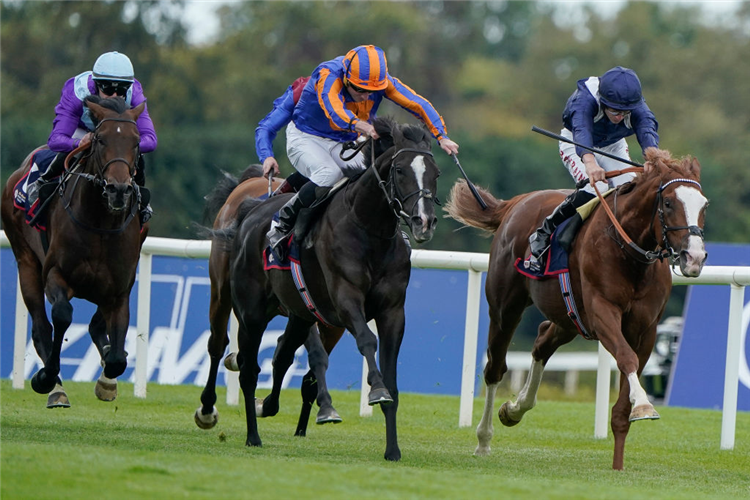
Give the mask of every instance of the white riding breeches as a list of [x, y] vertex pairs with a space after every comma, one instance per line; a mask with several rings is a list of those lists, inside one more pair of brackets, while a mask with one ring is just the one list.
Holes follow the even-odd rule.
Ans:
[[364, 170], [364, 157], [360, 151], [353, 159], [345, 162], [339, 155], [344, 144], [334, 140], [317, 136], [300, 131], [294, 124], [294, 122], [290, 122], [286, 129], [287, 145], [287, 155], [294, 168], [318, 186], [332, 186], [344, 177], [350, 177]]
[[[588, 178], [583, 162], [576, 152], [576, 146], [570, 143], [559, 141], [559, 151], [562, 162], [576, 182]], [[630, 161], [628, 145], [624, 138], [608, 146], [597, 148], [603, 151]], [[627, 182], [632, 181], [635, 177], [635, 173], [627, 173], [616, 177], [607, 179], [607, 182], [598, 182], [597, 187], [602, 194], [607, 189], [616, 187]], [[596, 153], [593, 153], [598, 164], [607, 172], [624, 169], [631, 165], [621, 162]], [[573, 140], [573, 133], [564, 127], [561, 132], [562, 136], [567, 138]], [[591, 184], [586, 184], [583, 190], [591, 194], [596, 194]]]

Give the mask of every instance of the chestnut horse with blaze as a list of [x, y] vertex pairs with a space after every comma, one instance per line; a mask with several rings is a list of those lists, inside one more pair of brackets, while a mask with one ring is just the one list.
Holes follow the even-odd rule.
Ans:
[[[208, 351], [211, 361], [207, 382], [201, 396], [201, 405], [194, 414], [196, 424], [203, 429], [212, 429], [218, 421], [218, 412], [214, 406], [217, 399], [215, 390], [219, 365], [229, 342], [227, 327], [232, 309], [230, 275], [230, 251], [223, 242], [214, 239], [209, 258], [209, 270], [211, 293], [209, 314], [211, 333], [208, 343]], [[319, 335], [314, 330], [305, 344], [311, 369], [303, 378], [301, 389], [303, 402], [295, 435], [305, 436], [312, 405], [317, 396], [320, 410], [316, 418], [316, 424], [339, 423], [341, 419], [331, 404], [330, 396], [327, 391], [324, 378], [327, 365], [327, 356], [343, 335], [344, 329], [318, 325]], [[224, 176], [210, 194], [206, 196], [205, 219], [216, 213], [212, 229], [219, 230], [231, 226], [235, 221], [239, 207], [249, 198], [258, 198], [268, 193], [269, 187], [274, 192], [279, 189], [286, 191], [282, 186], [284, 179], [274, 178], [270, 182], [264, 178], [261, 165], [250, 165], [238, 179], [228, 174]], [[227, 369], [238, 372], [236, 353], [228, 353], [224, 363]], [[273, 416], [263, 413], [263, 400], [259, 398], [256, 403], [259, 416]]]
[[[573, 295], [583, 327], [612, 354], [621, 373], [619, 396], [612, 409], [611, 426], [615, 438], [613, 469], [623, 469], [624, 443], [632, 421], [660, 418], [638, 379], [653, 349], [657, 325], [664, 311], [671, 289], [670, 264], [666, 256], [677, 259], [683, 276], [694, 277], [700, 275], [706, 256], [702, 231], [707, 203], [700, 186], [700, 165], [694, 158], [674, 159], [665, 151], [649, 147], [645, 156], [655, 167], [621, 186], [605, 200], [631, 244], [618, 233], [605, 210], [596, 209], [580, 230], [570, 251], [568, 266]], [[532, 279], [520, 274], [513, 264], [529, 254], [528, 238], [566, 194], [561, 191], [539, 191], [517, 196], [507, 201], [498, 200], [483, 189], [482, 194], [490, 209], [481, 212], [464, 182], [455, 184], [446, 209], [451, 217], [465, 224], [494, 233], [485, 290], [491, 315], [484, 380], [487, 386], [484, 411], [477, 429], [478, 444], [475, 455], [488, 455], [493, 434], [492, 415], [496, 390], [507, 369], [506, 356], [511, 339], [526, 307], [534, 303], [547, 319], [540, 324], [532, 352], [532, 364], [525, 384], [515, 402], [508, 401], [499, 409], [499, 417], [504, 426], [517, 425], [527, 411], [533, 408], [545, 365], [558, 348], [574, 339], [580, 333], [567, 313], [558, 279]]]

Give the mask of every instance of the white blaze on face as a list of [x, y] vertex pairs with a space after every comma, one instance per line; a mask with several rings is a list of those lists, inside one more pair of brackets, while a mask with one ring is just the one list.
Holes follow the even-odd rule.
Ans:
[[[683, 203], [687, 226], [698, 226], [699, 218], [701, 212], [707, 204], [707, 200], [699, 190], [691, 186], [680, 186], [675, 189], [676, 198]], [[705, 251], [703, 241], [698, 235], [690, 235], [688, 239], [688, 254], [701, 261], [705, 256]]]
[[116, 130], [117, 133], [121, 133], [121, 128], [118, 126]]
[[[426, 167], [423, 155], [417, 155], [411, 163], [411, 166], [414, 171], [420, 193], [424, 186], [424, 179], [426, 172]], [[424, 198], [420, 196], [418, 200], [418, 214], [422, 221], [423, 227], [427, 227], [428, 220], [425, 211], [425, 202]]]

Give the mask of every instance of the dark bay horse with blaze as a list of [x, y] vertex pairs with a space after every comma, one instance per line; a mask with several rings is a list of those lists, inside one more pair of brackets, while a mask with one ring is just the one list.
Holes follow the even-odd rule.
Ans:
[[[219, 365], [229, 342], [227, 327], [232, 309], [230, 275], [230, 251], [220, 240], [214, 239], [209, 258], [209, 270], [211, 293], [209, 314], [211, 333], [208, 343], [208, 350], [211, 361], [208, 378], [201, 396], [201, 406], [196, 411], [194, 417], [196, 424], [203, 429], [212, 429], [218, 421], [218, 412], [214, 405], [217, 399], [216, 386]], [[303, 378], [301, 390], [303, 402], [295, 435], [305, 436], [312, 405], [317, 396], [320, 410], [316, 419], [317, 424], [342, 421], [331, 404], [330, 396], [325, 389], [324, 374], [327, 367], [327, 357], [343, 334], [344, 329], [318, 325], [321, 334], [314, 332], [305, 344], [309, 354], [311, 369]], [[269, 182], [264, 179], [261, 165], [250, 165], [238, 179], [226, 173], [206, 198], [205, 219], [214, 214], [213, 230], [226, 229], [236, 222], [237, 213], [242, 203], [249, 198], [259, 198], [269, 190]], [[229, 353], [224, 362], [227, 369], [236, 371], [236, 353]], [[281, 186], [283, 179], [275, 178], [270, 183], [270, 188], [273, 192]], [[320, 351], [321, 346], [326, 351], [324, 356]]]
[[[676, 255], [683, 276], [698, 277], [706, 258], [702, 231], [707, 201], [701, 192], [699, 162], [692, 158], [673, 160], [668, 152], [649, 147], [645, 157], [654, 165], [653, 170], [622, 186], [605, 199], [625, 233], [643, 253], [624, 243], [603, 209], [597, 209], [579, 231], [569, 257], [570, 280], [580, 319], [586, 330], [612, 354], [621, 373], [619, 397], [612, 409], [611, 426], [615, 438], [613, 468], [622, 470], [625, 440], [632, 421], [660, 418], [639, 382], [639, 377], [653, 349], [657, 327], [671, 291], [670, 263], [656, 256]], [[487, 386], [485, 408], [477, 430], [478, 444], [475, 455], [488, 455], [493, 432], [492, 415], [496, 390], [507, 369], [506, 353], [525, 307], [535, 304], [547, 320], [541, 323], [532, 352], [532, 363], [527, 380], [516, 401], [504, 403], [499, 412], [500, 421], [507, 426], [516, 425], [534, 405], [544, 366], [557, 348], [575, 338], [579, 331], [568, 316], [558, 281], [553, 279], [538, 280], [527, 278], [514, 269], [514, 263], [529, 254], [528, 237], [566, 194], [559, 191], [539, 191], [517, 196], [508, 201], [497, 200], [484, 190], [482, 195], [491, 207], [485, 212], [480, 211], [465, 184], [459, 183], [454, 186], [446, 209], [451, 217], [465, 224], [494, 233], [486, 285], [490, 314], [490, 326], [484, 379]]]
[[[59, 379], [61, 347], [65, 333], [72, 321], [71, 297], [83, 298], [99, 306], [88, 329], [102, 358], [103, 372], [94, 391], [101, 400], [113, 400], [116, 395], [116, 380], [126, 369], [125, 339], [129, 323], [129, 296], [134, 282], [141, 246], [147, 230], [141, 232], [138, 215], [139, 191], [134, 179], [139, 153], [140, 137], [136, 122], [145, 104], [130, 110], [122, 98], [102, 99], [92, 95], [83, 102], [91, 110], [96, 126], [92, 142], [76, 166], [65, 172], [63, 184], [49, 202], [47, 232], [48, 249], [45, 250], [40, 233], [26, 224], [24, 211], [14, 206], [13, 188], [30, 168], [30, 155], [10, 177], [2, 193], [2, 220], [18, 265], [22, 295], [32, 320], [32, 337], [36, 350], [44, 365], [31, 379], [32, 389], [41, 394], [50, 394], [47, 407], [70, 406]], [[44, 295], [52, 305], [50, 325], [45, 309]]]
[[[307, 290], [318, 312], [328, 324], [348, 329], [355, 337], [358, 348], [368, 364], [369, 404], [381, 404], [386, 424], [386, 460], [396, 461], [402, 457], [397, 441], [396, 416], [398, 406], [397, 359], [405, 328], [404, 306], [411, 269], [410, 254], [399, 229], [400, 217], [404, 217], [417, 243], [427, 241], [433, 236], [437, 219], [433, 205], [439, 172], [430, 151], [431, 138], [425, 127], [410, 125], [400, 125], [387, 118], [377, 118], [373, 124], [381, 139], [367, 143], [363, 151], [368, 167], [362, 175], [337, 191], [300, 247], [300, 259]], [[267, 324], [283, 308], [289, 317], [286, 330], [280, 339], [274, 357], [274, 381], [282, 380], [296, 350], [303, 342], [316, 319], [300, 297], [290, 273], [277, 270], [264, 271], [262, 255], [268, 244], [266, 236], [273, 214], [288, 200], [288, 196], [276, 196], [264, 202], [250, 200], [241, 211], [242, 219], [233, 240], [231, 272], [231, 291], [234, 310], [239, 319], [239, 350], [240, 384], [244, 394], [247, 423], [247, 446], [262, 446], [258, 432], [254, 399], [259, 370], [257, 358], [260, 341]], [[377, 337], [366, 324], [375, 319], [378, 333]], [[380, 370], [375, 360], [379, 338]]]

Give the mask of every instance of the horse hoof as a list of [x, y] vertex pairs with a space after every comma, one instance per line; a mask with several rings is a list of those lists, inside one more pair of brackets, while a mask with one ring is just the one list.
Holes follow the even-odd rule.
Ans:
[[320, 425], [328, 423], [341, 423], [342, 419], [336, 411], [335, 409], [331, 408], [325, 409], [321, 408], [318, 413], [316, 417], [316, 424]]
[[201, 409], [203, 407], [199, 407], [196, 411], [194, 417], [195, 422], [198, 427], [202, 429], [207, 430], [213, 428], [217, 424], [218, 420], [218, 412], [215, 406], [212, 408], [212, 412], [206, 415], [202, 414]]
[[99, 400], [108, 402], [116, 399], [117, 395], [117, 379], [108, 379], [102, 375], [97, 381], [95, 388], [95, 395]]
[[372, 389], [369, 394], [368, 405], [373, 406], [379, 404], [389, 404], [394, 402], [390, 394], [386, 388]]
[[630, 422], [641, 420], [651, 419], [655, 420], [660, 418], [660, 416], [653, 406], [650, 404], [643, 404], [645, 405], [640, 405], [632, 409], [629, 418]]
[[53, 391], [49, 393], [47, 404], [47, 409], [58, 408], [70, 408], [70, 403], [66, 393], [62, 386], [58, 384], [54, 387]]
[[491, 450], [490, 446], [477, 445], [477, 446], [473, 454], [474, 456], [481, 457], [489, 456], [491, 454]]
[[41, 368], [31, 379], [31, 386], [34, 391], [40, 394], [48, 394], [53, 391], [56, 385], [57, 384], [61, 383], [59, 377], [54, 378], [47, 376], [45, 369]]
[[509, 412], [509, 408], [510, 402], [506, 401], [501, 407], [498, 412], [498, 417], [502, 424], [507, 427], [511, 427], [517, 425], [521, 420], [515, 420], [510, 417]]
[[224, 365], [227, 370], [235, 372], [239, 372], [239, 368], [237, 360], [237, 353], [232, 352], [227, 355], [224, 360]]

